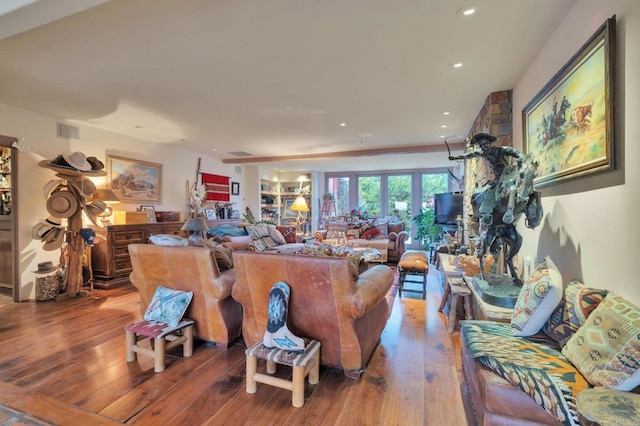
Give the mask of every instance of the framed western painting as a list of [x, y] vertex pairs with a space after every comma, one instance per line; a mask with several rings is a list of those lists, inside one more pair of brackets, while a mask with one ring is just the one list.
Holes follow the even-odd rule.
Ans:
[[606, 21], [549, 82], [523, 109], [523, 139], [525, 151], [533, 155], [539, 163], [538, 175], [534, 181], [536, 187], [546, 186], [572, 178], [613, 169], [615, 168], [614, 108], [615, 16]]
[[108, 173], [107, 182], [107, 186], [112, 189], [121, 202], [132, 202], [146, 204], [161, 203], [162, 185], [162, 165], [155, 163], [115, 156], [107, 155], [107, 169]]

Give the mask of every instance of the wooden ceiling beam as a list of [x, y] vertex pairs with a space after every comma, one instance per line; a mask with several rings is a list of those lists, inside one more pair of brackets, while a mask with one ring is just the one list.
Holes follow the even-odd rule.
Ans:
[[[292, 160], [301, 160], [331, 158], [342, 158], [384, 155], [403, 154], [408, 154], [438, 152], [446, 152], [447, 148], [445, 144], [440, 144], [436, 145], [425, 145], [381, 148], [373, 149], [357, 150], [333, 152], [282, 156], [254, 157], [250, 157], [227, 159], [221, 160], [225, 164], [261, 163], [266, 162], [276, 162]], [[465, 150], [466, 146], [466, 142], [454, 142], [449, 144], [450, 150]]]

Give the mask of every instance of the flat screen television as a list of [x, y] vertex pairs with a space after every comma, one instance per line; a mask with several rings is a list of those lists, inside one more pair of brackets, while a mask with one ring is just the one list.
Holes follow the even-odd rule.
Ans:
[[464, 197], [462, 192], [455, 192], [453, 193], [448, 193], [434, 194], [435, 218], [435, 223], [439, 225], [457, 225], [456, 217], [459, 215], [463, 216], [463, 209]]

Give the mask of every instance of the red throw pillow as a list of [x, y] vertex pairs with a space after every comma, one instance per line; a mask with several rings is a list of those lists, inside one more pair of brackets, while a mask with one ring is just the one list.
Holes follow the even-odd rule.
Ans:
[[374, 227], [368, 230], [363, 233], [362, 238], [366, 239], [370, 239], [379, 234], [380, 232], [380, 230], [379, 229]]

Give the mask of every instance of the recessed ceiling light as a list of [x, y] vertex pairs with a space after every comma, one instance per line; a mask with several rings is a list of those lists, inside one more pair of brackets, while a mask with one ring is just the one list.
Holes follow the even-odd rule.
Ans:
[[346, 127], [347, 124], [345, 122], [341, 122], [339, 125], [342, 127]]
[[140, 125], [135, 125], [136, 130], [137, 129], [140, 129], [144, 127]]
[[440, 138], [445, 138], [445, 135], [440, 135]]
[[445, 115], [449, 115], [452, 114], [448, 111], [445, 111], [444, 110], [443, 115], [447, 116]]
[[460, 68], [464, 65], [463, 64], [462, 62], [453, 62], [455, 63], [451, 63], [450, 66], [454, 68]]
[[439, 127], [443, 128], [447, 128], [447, 126], [448, 125], [444, 124]]
[[359, 144], [363, 145], [367, 143], [365, 141], [361, 141], [360, 140]]
[[217, 149], [216, 148], [212, 148], [212, 151], [217, 151]]
[[456, 15], [459, 16], [467, 17], [473, 15], [476, 11], [477, 10], [473, 7], [469, 6], [468, 7], [464, 7], [460, 9], [456, 12]]

